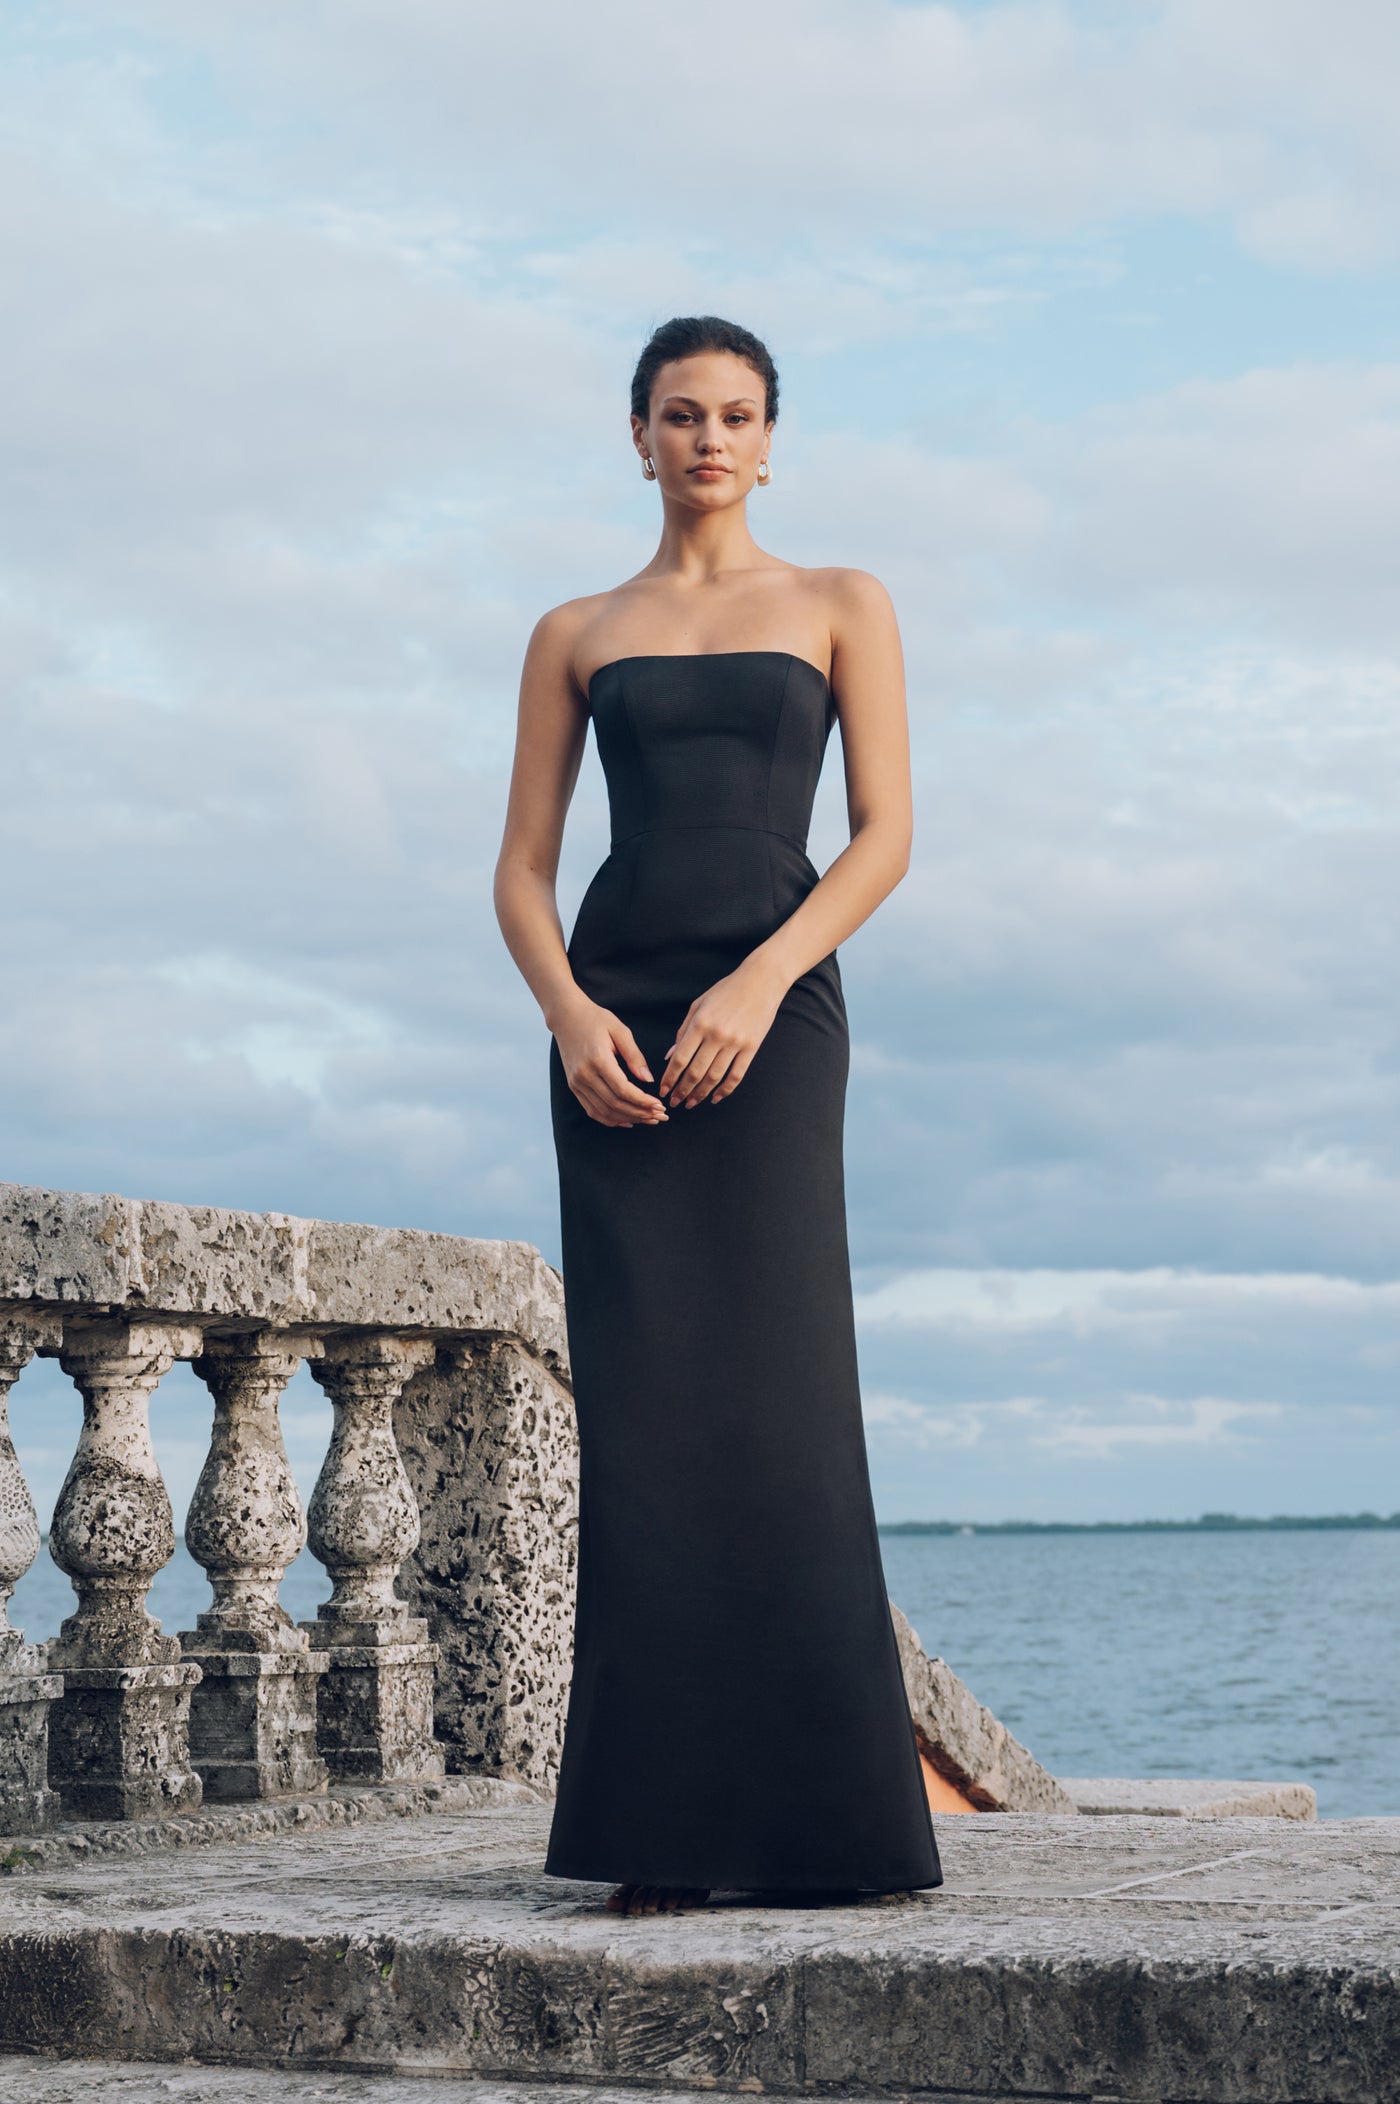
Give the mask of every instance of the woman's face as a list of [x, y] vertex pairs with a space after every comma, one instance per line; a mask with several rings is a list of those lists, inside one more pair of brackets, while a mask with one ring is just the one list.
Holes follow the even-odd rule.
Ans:
[[733, 353], [709, 351], [665, 363], [658, 371], [652, 387], [649, 419], [631, 418], [638, 454], [651, 458], [665, 496], [701, 510], [718, 510], [743, 501], [756, 481], [760, 462], [767, 458], [771, 429], [764, 421], [764, 383], [752, 367]]

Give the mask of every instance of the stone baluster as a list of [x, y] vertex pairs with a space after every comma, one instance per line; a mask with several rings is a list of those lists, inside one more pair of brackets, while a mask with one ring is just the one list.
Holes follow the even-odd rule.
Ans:
[[40, 1832], [57, 1814], [58, 1800], [47, 1784], [49, 1707], [62, 1691], [62, 1677], [48, 1671], [45, 1648], [27, 1645], [8, 1620], [8, 1606], [15, 1586], [34, 1561], [41, 1543], [35, 1509], [11, 1439], [8, 1417], [8, 1391], [39, 1345], [57, 1343], [57, 1323], [45, 1317], [17, 1316], [0, 1319], [0, 1836]]
[[318, 1687], [320, 1750], [335, 1780], [422, 1780], [444, 1773], [444, 1755], [433, 1739], [433, 1686], [438, 1647], [428, 1640], [426, 1619], [415, 1617], [394, 1589], [395, 1574], [420, 1537], [417, 1506], [395, 1444], [393, 1405], [410, 1376], [435, 1356], [431, 1340], [372, 1332], [332, 1337], [312, 1372], [333, 1403], [334, 1425], [329, 1449], [308, 1509], [310, 1546], [333, 1580], [332, 1595], [305, 1629], [330, 1655], [330, 1667]]
[[188, 1737], [190, 1693], [201, 1677], [198, 1664], [182, 1661], [178, 1638], [164, 1635], [143, 1604], [152, 1579], [174, 1553], [173, 1512], [149, 1437], [150, 1394], [177, 1359], [193, 1356], [200, 1344], [199, 1330], [99, 1317], [67, 1323], [59, 1359], [83, 1395], [85, 1421], [55, 1509], [50, 1539], [54, 1560], [72, 1579], [79, 1603], [50, 1647], [51, 1662], [63, 1670], [65, 1689], [51, 1712], [49, 1775], [70, 1817], [127, 1819], [192, 1808], [201, 1801], [201, 1781], [190, 1765]]
[[190, 1752], [208, 1800], [245, 1800], [324, 1790], [328, 1772], [316, 1749], [317, 1684], [329, 1661], [281, 1607], [277, 1593], [286, 1568], [306, 1542], [306, 1523], [285, 1450], [278, 1414], [280, 1397], [303, 1355], [320, 1347], [295, 1333], [260, 1332], [207, 1340], [193, 1368], [213, 1394], [215, 1410], [210, 1449], [186, 1519], [185, 1544], [210, 1577], [214, 1602], [181, 1637], [184, 1655], [199, 1665], [203, 1677], [191, 1695]]

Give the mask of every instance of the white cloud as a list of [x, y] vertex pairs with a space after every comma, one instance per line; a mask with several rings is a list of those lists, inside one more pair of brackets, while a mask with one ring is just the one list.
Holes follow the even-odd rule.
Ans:
[[1275, 1421], [1283, 1414], [1280, 1404], [1201, 1396], [1183, 1400], [1132, 1392], [1114, 1398], [1099, 1412], [1034, 1395], [938, 1406], [878, 1391], [864, 1399], [864, 1420], [877, 1450], [964, 1450], [979, 1447], [989, 1436], [1002, 1448], [1011, 1445], [1089, 1460], [1114, 1460], [1131, 1451], [1173, 1448], [1215, 1448], [1247, 1438], [1250, 1429]]
[[[1040, 0], [965, 8], [771, 0], [760, 10], [723, 0], [707, 10], [698, 53], [693, 19], [615, 0], [572, 14], [546, 1], [457, 8], [423, 0], [288, 9], [249, 0], [233, 14], [129, 0], [108, 17], [190, 49], [257, 111], [256, 157], [225, 129], [212, 172], [247, 186], [347, 191], [363, 212], [423, 221], [425, 201], [453, 200], [461, 242], [490, 230], [579, 227], [596, 218], [666, 233], [669, 248], [722, 235], [726, 245], [880, 229], [886, 239], [1002, 224], [1043, 231], [1133, 215], [1223, 214], [1260, 253], [1334, 268], [1394, 247], [1400, 154], [1385, 85], [1400, 67], [1400, 28], [1385, 0], [1341, 0], [1324, 15], [1305, 0], [1173, 0], [1117, 18]], [[139, 96], [129, 75], [96, 93], [80, 58], [79, 82], [127, 157], [140, 151]]]
[[1033, 1434], [1033, 1443], [1092, 1460], [1112, 1458], [1126, 1450], [1177, 1447], [1212, 1447], [1242, 1438], [1246, 1426], [1278, 1418], [1281, 1406], [1273, 1403], [1236, 1401], [1202, 1396], [1184, 1404], [1147, 1396], [1127, 1398], [1145, 1413], [1129, 1421], [1110, 1422], [1069, 1415]]
[[1242, 1274], [1191, 1272], [1158, 1266], [1140, 1271], [964, 1270], [940, 1269], [904, 1274], [857, 1296], [857, 1313], [862, 1326], [1011, 1333], [1063, 1328], [1082, 1338], [1104, 1331], [1195, 1322], [1214, 1313], [1268, 1320], [1271, 1311], [1391, 1318], [1400, 1324], [1400, 1281], [1373, 1283], [1315, 1274]]
[[1048, 567], [1060, 589], [1078, 590], [1087, 575], [1107, 600], [1123, 594], [1164, 614], [1230, 618], [1267, 613], [1275, 628], [1315, 635], [1357, 651], [1371, 640], [1398, 640], [1390, 552], [1400, 531], [1400, 366], [1331, 365], [1248, 372], [1225, 381], [1190, 381], [1155, 398], [1091, 414], [1081, 429], [1049, 437], [1058, 501]]
[[867, 1428], [878, 1437], [889, 1437], [897, 1443], [932, 1449], [943, 1447], [962, 1448], [977, 1447], [992, 1426], [1009, 1428], [1019, 1421], [1039, 1417], [1044, 1405], [1039, 1397], [1018, 1397], [991, 1402], [957, 1403], [939, 1409], [903, 1396], [877, 1392], [863, 1396], [863, 1414]]
[[[1377, 741], [1394, 750], [1395, 650], [1400, 634], [1390, 555], [1400, 536], [1400, 365], [1337, 362], [1247, 371], [1225, 380], [1190, 382], [1052, 424], [1024, 419], [981, 449], [949, 450], [849, 433], [803, 433], [782, 465], [791, 526], [806, 559], [829, 560], [833, 540], [829, 493], [840, 490], [842, 539], [891, 582], [931, 690], [1005, 703], [1020, 689], [1043, 699], [1049, 673], [1062, 692], [1094, 685], [1101, 671], [1140, 680], [1122, 623], [1150, 621], [1152, 689], [1142, 699], [1160, 705], [1165, 643], [1191, 651], [1190, 669], [1170, 693], [1174, 706], [1198, 718], [1227, 711], [1252, 716], [1255, 735], [1285, 736], [1276, 764], [1348, 753], [1359, 774]], [[1229, 659], [1202, 665], [1204, 650], [1229, 648]], [[1020, 652], [1007, 652], [1019, 626]]]

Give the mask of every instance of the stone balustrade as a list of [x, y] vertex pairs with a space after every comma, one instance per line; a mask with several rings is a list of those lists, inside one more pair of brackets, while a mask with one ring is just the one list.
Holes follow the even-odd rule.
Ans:
[[[325, 1790], [329, 1781], [400, 1782], [460, 1771], [500, 1773], [548, 1786], [556, 1775], [567, 1689], [577, 1531], [575, 1439], [560, 1278], [530, 1246], [0, 1185], [0, 1835], [37, 1831], [58, 1817], [130, 1819], [199, 1805]], [[83, 1398], [83, 1425], [49, 1530], [49, 1553], [74, 1584], [75, 1609], [49, 1644], [27, 1644], [5, 1612], [15, 1585], [41, 1551], [38, 1521], [7, 1427], [8, 1390], [33, 1355], [56, 1358]], [[212, 1599], [191, 1630], [167, 1635], [145, 1607], [150, 1582], [175, 1552], [174, 1516], [149, 1433], [149, 1401], [158, 1384], [178, 1360], [190, 1361], [213, 1401], [209, 1451], [185, 1521], [185, 1545], [209, 1577]], [[280, 1396], [303, 1359], [333, 1406], [334, 1426], [320, 1475], [304, 1515], [278, 1424]], [[277, 1598], [284, 1570], [308, 1541], [331, 1583], [316, 1620], [296, 1626]]]

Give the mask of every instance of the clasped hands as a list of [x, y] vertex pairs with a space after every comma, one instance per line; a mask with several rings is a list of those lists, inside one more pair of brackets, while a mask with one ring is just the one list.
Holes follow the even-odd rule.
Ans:
[[738, 1087], [768, 1031], [787, 987], [770, 969], [751, 958], [692, 1001], [666, 1059], [656, 1095], [649, 1095], [628, 1074], [656, 1083], [631, 1031], [617, 1016], [581, 993], [554, 1030], [569, 1086], [591, 1118], [613, 1127], [666, 1123], [669, 1108], [694, 1108], [703, 1102], [720, 1103]]

